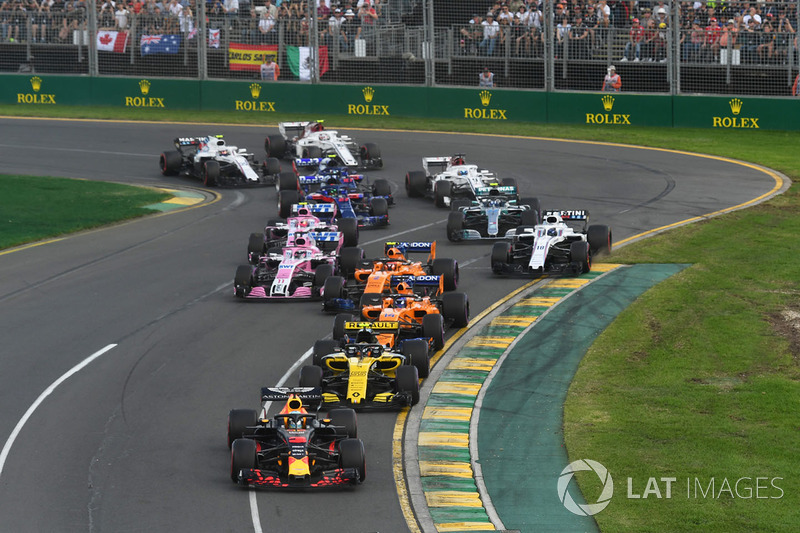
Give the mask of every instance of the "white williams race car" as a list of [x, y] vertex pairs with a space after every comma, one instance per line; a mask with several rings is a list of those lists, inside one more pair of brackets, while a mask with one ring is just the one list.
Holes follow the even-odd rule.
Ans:
[[342, 166], [369, 169], [378, 169], [383, 167], [380, 150], [375, 143], [365, 143], [359, 146], [353, 139], [334, 130], [328, 130], [324, 128], [322, 121], [310, 122], [284, 122], [279, 124], [280, 135], [268, 135], [265, 140], [265, 150], [268, 157], [280, 158], [288, 157], [292, 159], [303, 158], [334, 158], [340, 162]]
[[[491, 257], [491, 268], [496, 274], [511, 273], [523, 273], [544, 274], [548, 273], [575, 274], [590, 272], [593, 255], [604, 252], [610, 253], [612, 246], [612, 232], [607, 225], [588, 225], [588, 212], [580, 210], [568, 211], [544, 211], [543, 223], [532, 226], [521, 226], [514, 231], [511, 242], [497, 242], [493, 247]], [[580, 225], [579, 229], [574, 228], [567, 222], [576, 222]]]
[[222, 135], [210, 135], [202, 137], [179, 137], [174, 140], [176, 150], [163, 152], [160, 156], [159, 164], [162, 174], [166, 176], [182, 174], [201, 179], [206, 186], [250, 186], [274, 184], [277, 176], [280, 172], [280, 162], [274, 158], [269, 158], [259, 166], [252, 153], [248, 153], [246, 149], [226, 144]]
[[485, 187], [501, 187], [504, 195], [518, 201], [517, 185], [515, 179], [511, 178], [498, 179], [495, 173], [472, 164], [466, 164], [463, 154], [457, 154], [451, 157], [423, 157], [423, 165], [424, 171], [408, 171], [405, 180], [405, 187], [409, 197], [416, 197], [433, 196], [436, 207], [448, 207], [454, 199], [461, 198], [472, 200], [476, 199], [476, 190]]

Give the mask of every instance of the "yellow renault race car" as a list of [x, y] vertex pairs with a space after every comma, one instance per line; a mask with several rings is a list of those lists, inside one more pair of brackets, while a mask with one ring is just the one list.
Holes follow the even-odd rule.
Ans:
[[357, 409], [394, 409], [415, 405], [419, 400], [419, 378], [429, 375], [428, 344], [427, 340], [409, 340], [404, 343], [402, 351], [394, 351], [381, 344], [371, 328], [376, 327], [382, 331], [398, 327], [396, 323], [349, 322], [344, 326], [350, 331], [357, 330], [354, 341], [341, 346], [337, 341], [317, 341], [314, 347], [313, 365], [302, 367], [300, 375], [300, 387], [320, 387], [322, 391], [322, 402], [325, 407], [339, 406]]

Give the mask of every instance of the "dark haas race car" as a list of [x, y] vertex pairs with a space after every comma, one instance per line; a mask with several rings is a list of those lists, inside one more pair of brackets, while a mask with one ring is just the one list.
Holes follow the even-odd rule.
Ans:
[[[315, 233], [337, 232], [342, 234], [342, 245], [344, 249], [358, 245], [358, 228], [356, 219], [341, 219], [334, 224], [336, 206], [332, 204], [294, 204], [291, 215], [287, 220], [278, 218], [269, 220], [262, 233], [251, 233], [248, 243], [248, 263], [257, 264], [263, 256], [270, 254], [282, 254], [283, 247], [287, 245], [288, 240], [296, 233], [317, 232]], [[330, 247], [330, 242], [322, 242], [322, 248]]]
[[268, 158], [259, 166], [252, 153], [248, 153], [246, 149], [226, 144], [222, 135], [210, 135], [203, 137], [181, 137], [174, 140], [176, 150], [163, 152], [160, 156], [159, 164], [162, 174], [166, 176], [182, 174], [201, 179], [206, 186], [250, 186], [271, 185], [275, 183], [280, 172], [280, 162], [275, 158]]
[[350, 322], [345, 325], [353, 337], [344, 342], [324, 340], [315, 342], [313, 354], [313, 365], [301, 368], [300, 385], [307, 387], [321, 387], [323, 406], [344, 406], [359, 410], [366, 409], [394, 409], [415, 405], [419, 400], [419, 378], [428, 376], [430, 369], [426, 341], [408, 341], [401, 350], [388, 348], [379, 342], [372, 328], [385, 326], [397, 328], [397, 324], [387, 324], [359, 322]]
[[541, 207], [538, 198], [515, 199], [517, 195], [516, 186], [499, 186], [495, 187], [480, 187], [475, 190], [476, 199], [472, 201], [461, 199], [452, 202], [446, 230], [448, 239], [453, 242], [473, 240], [509, 238], [518, 226], [534, 226], [540, 222]]
[[346, 168], [327, 168], [317, 174], [308, 176], [282, 172], [279, 179], [278, 206], [280, 216], [284, 216], [293, 205], [299, 202], [314, 203], [331, 203], [337, 206], [337, 219], [346, 218], [354, 218], [362, 228], [384, 226], [389, 224], [389, 205], [394, 203], [388, 182], [384, 180], [377, 180], [368, 187], [361, 185], [364, 179], [363, 175], [350, 173]]
[[[360, 261], [352, 276], [333, 276], [327, 281], [323, 291], [323, 310], [329, 312], [359, 310], [362, 295], [390, 294], [396, 292], [396, 286], [410, 275], [419, 278], [417, 287], [423, 286], [422, 281], [425, 276], [442, 277], [444, 291], [451, 291], [457, 288], [459, 276], [458, 263], [453, 259], [436, 257], [436, 241], [428, 242], [385, 242], [385, 257]], [[411, 261], [405, 257], [414, 253], [428, 253], [427, 262]], [[439, 288], [439, 282], [437, 278], [434, 282], [435, 287]]]
[[[494, 273], [571, 274], [576, 275], [591, 271], [592, 256], [601, 253], [610, 253], [612, 246], [612, 231], [607, 225], [588, 225], [588, 212], [580, 210], [545, 211], [542, 223], [534, 226], [522, 226], [516, 229], [510, 242], [499, 242], [494, 244], [491, 256], [491, 267]], [[578, 228], [574, 228], [570, 223], [577, 223]]]
[[357, 144], [353, 139], [334, 130], [325, 129], [322, 120], [305, 122], [284, 122], [279, 124], [279, 135], [268, 135], [265, 140], [265, 150], [268, 157], [313, 158], [336, 157], [345, 165], [352, 168], [379, 169], [383, 167], [383, 163], [379, 147], [374, 143]]
[[[357, 417], [353, 409], [332, 409], [325, 418], [310, 410], [318, 410], [322, 399], [319, 388], [301, 387], [297, 388], [262, 388], [262, 399], [265, 403], [260, 412], [249, 409], [235, 409], [230, 411], [228, 418], [228, 444], [231, 450], [231, 479], [240, 485], [251, 488], [278, 489], [327, 488], [357, 485], [365, 480], [366, 466], [363, 442], [357, 438]], [[274, 401], [286, 401], [280, 413], [267, 417], [267, 407]]]
[[261, 257], [256, 265], [243, 265], [237, 268], [234, 280], [234, 295], [243, 299], [316, 299], [321, 297], [321, 292], [327, 278], [337, 272], [352, 271], [357, 263], [363, 258], [363, 251], [359, 248], [342, 248], [342, 234], [337, 232], [294, 233], [285, 246]]

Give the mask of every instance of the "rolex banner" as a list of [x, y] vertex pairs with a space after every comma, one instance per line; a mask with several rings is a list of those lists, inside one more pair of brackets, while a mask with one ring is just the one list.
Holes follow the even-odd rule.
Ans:
[[[290, 68], [295, 76], [304, 81], [310, 80], [310, 63], [311, 57], [310, 53], [311, 47], [301, 47], [287, 46], [287, 56]], [[327, 46], [321, 46], [319, 49], [319, 76], [324, 75], [328, 69], [328, 57]]]
[[277, 57], [278, 45], [253, 45], [231, 42], [228, 49], [229, 70], [234, 71], [246, 71], [259, 72], [261, 64], [267, 56], [271, 56], [277, 63]]

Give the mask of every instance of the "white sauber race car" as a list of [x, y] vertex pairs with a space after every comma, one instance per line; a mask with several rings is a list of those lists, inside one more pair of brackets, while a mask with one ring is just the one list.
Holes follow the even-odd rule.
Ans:
[[[612, 232], [608, 225], [588, 225], [588, 212], [581, 210], [544, 211], [542, 223], [534, 226], [521, 226], [514, 231], [510, 242], [498, 242], [494, 244], [491, 256], [491, 269], [496, 274], [512, 273], [525, 274], [572, 274], [576, 275], [590, 271], [593, 256], [602, 253], [610, 253], [612, 246]], [[577, 229], [569, 224], [576, 222], [579, 227]]]
[[201, 179], [206, 186], [248, 186], [273, 185], [280, 171], [280, 162], [275, 158], [268, 158], [259, 166], [254, 158], [254, 154], [249, 152], [244, 148], [226, 144], [222, 135], [209, 135], [201, 137], [179, 137], [174, 140], [176, 150], [163, 152], [160, 156], [159, 163], [161, 173], [166, 176], [182, 174]]
[[265, 140], [265, 151], [268, 157], [272, 157], [280, 159], [286, 157], [293, 159], [302, 158], [315, 158], [319, 159], [330, 157], [337, 159], [343, 166], [367, 169], [381, 169], [383, 165], [379, 147], [373, 143], [365, 143], [359, 146], [353, 139], [334, 130], [325, 129], [322, 121], [311, 121], [309, 122], [284, 122], [279, 124], [280, 135], [268, 135]]
[[405, 187], [409, 197], [416, 197], [433, 196], [435, 205], [440, 208], [450, 206], [453, 200], [461, 198], [471, 200], [476, 199], [476, 190], [485, 187], [500, 187], [503, 194], [518, 201], [517, 184], [515, 178], [505, 178], [499, 181], [495, 173], [485, 169], [481, 169], [476, 165], [465, 163], [464, 154], [455, 154], [454, 156], [434, 157], [423, 157], [423, 171], [410, 171], [406, 174]]

